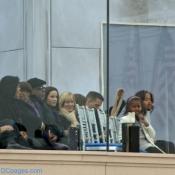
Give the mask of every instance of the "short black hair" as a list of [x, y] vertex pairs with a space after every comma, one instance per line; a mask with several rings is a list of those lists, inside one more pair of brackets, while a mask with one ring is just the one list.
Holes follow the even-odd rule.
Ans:
[[89, 94], [86, 95], [86, 102], [88, 98], [89, 99], [94, 100], [99, 99], [103, 101], [104, 101], [104, 97], [99, 93], [95, 91], [91, 91], [87, 93]]

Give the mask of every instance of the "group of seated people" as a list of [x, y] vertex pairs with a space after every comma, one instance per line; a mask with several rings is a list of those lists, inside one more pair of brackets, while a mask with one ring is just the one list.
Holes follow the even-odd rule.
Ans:
[[[175, 147], [173, 142], [162, 140], [156, 140], [156, 133], [151, 123], [151, 114], [153, 110], [153, 108], [154, 98], [152, 93], [146, 90], [141, 90], [137, 92], [132, 96], [127, 99], [126, 101], [122, 98], [124, 94], [124, 90], [123, 89], [119, 89], [116, 96], [116, 100], [113, 107], [112, 106], [110, 112], [110, 116], [116, 116], [120, 117], [120, 124], [133, 124], [133, 128], [135, 126], [139, 127], [139, 132], [138, 136], [139, 142], [139, 149], [141, 152], [154, 153], [175, 153]], [[124, 110], [120, 116], [121, 110], [121, 109], [125, 109]], [[120, 133], [122, 133], [122, 127]], [[125, 106], [124, 108], [122, 107]]]
[[[86, 97], [80, 94], [74, 94], [70, 92], [63, 92], [59, 94], [58, 89], [52, 86], [44, 87], [47, 83], [45, 81], [38, 78], [33, 78], [21, 83], [17, 76], [5, 76], [0, 81], [0, 148], [15, 149], [36, 149], [59, 150], [80, 150], [81, 145], [80, 144], [81, 137], [80, 132], [80, 122], [76, 108], [76, 104], [90, 108], [100, 109], [101, 106], [104, 100], [103, 96], [99, 93], [91, 90], [86, 96]], [[153, 110], [153, 103], [154, 101], [152, 93], [147, 91], [140, 91], [126, 101], [123, 99], [124, 91], [122, 88], [117, 91], [116, 99], [114, 105], [107, 112], [108, 117], [121, 117], [121, 124], [131, 120], [130, 113], [134, 113], [134, 123], [137, 123], [140, 127], [140, 148], [146, 152], [163, 153], [174, 153], [174, 145], [172, 142], [160, 141], [155, 141], [155, 131], [151, 125], [149, 112]], [[125, 109], [124, 115], [122, 116], [123, 109]]]
[[85, 105], [86, 103], [90, 107], [101, 106], [103, 99], [103, 97], [98, 93], [101, 99], [100, 101], [96, 101], [92, 102], [91, 97], [86, 97], [80, 94], [74, 94], [70, 92], [62, 92], [60, 95], [56, 87], [49, 86], [45, 88], [46, 82], [38, 78], [33, 78], [28, 80], [24, 82], [20, 82], [19, 78], [15, 76], [4, 76], [0, 81], [0, 144], [0, 148], [39, 149], [77, 150], [79, 149], [79, 129], [80, 131], [78, 115], [76, 109], [76, 102], [81, 105]]

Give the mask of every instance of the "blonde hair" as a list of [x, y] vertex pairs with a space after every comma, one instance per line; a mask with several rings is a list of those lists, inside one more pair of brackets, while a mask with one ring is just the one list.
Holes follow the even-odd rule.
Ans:
[[[75, 111], [76, 106], [75, 105], [76, 105], [75, 101], [74, 94], [73, 94], [70, 92], [65, 92], [61, 93], [61, 94], [59, 98], [59, 107], [61, 114], [63, 114], [71, 123], [71, 127], [77, 127], [78, 123]], [[72, 112], [69, 112], [64, 109], [64, 104], [66, 101], [70, 101], [70, 100], [74, 102], [74, 109]]]
[[60, 109], [63, 108], [65, 102], [71, 100], [73, 100], [75, 106], [75, 100], [74, 95], [70, 92], [64, 92], [60, 94], [59, 101], [59, 107]]

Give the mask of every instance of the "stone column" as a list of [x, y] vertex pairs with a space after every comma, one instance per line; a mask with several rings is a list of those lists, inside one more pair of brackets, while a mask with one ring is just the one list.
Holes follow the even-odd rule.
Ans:
[[24, 14], [25, 30], [24, 28], [25, 36], [25, 43], [26, 71], [27, 69], [26, 78], [28, 79], [32, 77], [37, 77], [46, 80], [49, 85], [50, 81], [50, 0], [27, 0], [25, 1], [24, 2]]

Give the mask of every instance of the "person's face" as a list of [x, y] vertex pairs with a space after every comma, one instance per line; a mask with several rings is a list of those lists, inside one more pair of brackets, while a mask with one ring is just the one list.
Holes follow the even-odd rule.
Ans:
[[50, 91], [47, 97], [47, 104], [50, 106], [55, 107], [57, 105], [58, 95], [57, 91], [53, 90], [54, 91]]
[[90, 108], [100, 109], [98, 108], [100, 108], [102, 104], [102, 100], [97, 98], [96, 100], [90, 101], [89, 101], [87, 106]]
[[27, 140], [28, 139], [28, 135], [27, 132], [23, 131], [20, 131], [20, 135], [21, 135], [23, 139]]
[[16, 96], [16, 98], [21, 100], [27, 102], [30, 96], [30, 93], [26, 91], [22, 91], [20, 87], [18, 85], [17, 87], [15, 98]]
[[36, 87], [38, 88], [33, 88], [32, 93], [34, 95], [42, 99], [44, 99], [45, 93], [45, 87]]
[[25, 91], [21, 90], [20, 86], [17, 86], [17, 88], [15, 96], [16, 98], [21, 100], [27, 102], [30, 96], [30, 92]]
[[137, 100], [134, 100], [130, 102], [129, 107], [129, 112], [135, 112], [135, 114], [139, 114], [141, 112], [142, 108], [141, 106], [141, 102]]
[[20, 91], [19, 96], [19, 98], [17, 99], [19, 99], [26, 102], [29, 100], [30, 94], [29, 92], [24, 91]]
[[144, 107], [149, 111], [151, 111], [153, 107], [153, 103], [151, 99], [151, 95], [148, 93], [146, 93], [145, 96], [145, 98], [143, 102]]
[[72, 112], [74, 110], [75, 106], [74, 100], [72, 99], [68, 99], [70, 100], [66, 100], [64, 103], [63, 108], [68, 112]]

